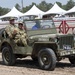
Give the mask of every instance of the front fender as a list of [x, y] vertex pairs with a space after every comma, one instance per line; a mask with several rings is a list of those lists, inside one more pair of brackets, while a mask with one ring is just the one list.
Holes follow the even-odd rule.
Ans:
[[36, 42], [33, 47], [32, 55], [38, 56], [37, 55], [38, 53], [41, 49], [48, 48], [52, 49], [55, 53], [58, 49], [58, 47], [56, 43], [52, 42]]

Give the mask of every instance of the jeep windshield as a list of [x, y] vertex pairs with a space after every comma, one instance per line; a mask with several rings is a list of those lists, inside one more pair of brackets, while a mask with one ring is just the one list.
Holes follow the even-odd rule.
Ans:
[[27, 28], [27, 33], [30, 35], [37, 35], [42, 34], [40, 35], [45, 34], [56, 34], [57, 33], [56, 30], [54, 23], [52, 19], [36, 19], [38, 20], [34, 19], [36, 20], [25, 20], [26, 30]]
[[53, 21], [49, 19], [38, 19], [36, 20], [29, 20], [25, 21], [26, 26], [27, 30], [34, 30], [43, 29], [54, 28], [55, 27]]

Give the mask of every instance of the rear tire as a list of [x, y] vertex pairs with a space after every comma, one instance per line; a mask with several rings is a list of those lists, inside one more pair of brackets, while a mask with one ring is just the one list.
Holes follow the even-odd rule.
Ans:
[[38, 56], [38, 61], [41, 68], [42, 69], [46, 70], [50, 70], [51, 71], [55, 69], [56, 63], [56, 56], [53, 50], [48, 48], [44, 49], [43, 49], [39, 51]]
[[3, 62], [5, 65], [9, 65], [10, 66], [15, 64], [16, 59], [14, 54], [13, 53], [11, 48], [9, 47], [3, 47], [2, 52], [2, 58]]

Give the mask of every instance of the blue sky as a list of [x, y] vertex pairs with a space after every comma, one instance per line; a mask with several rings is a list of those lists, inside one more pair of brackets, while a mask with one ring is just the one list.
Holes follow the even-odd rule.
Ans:
[[[17, 3], [21, 6], [22, 6], [21, 2], [22, 0], [0, 0], [0, 6], [6, 8], [13, 8], [11, 7], [15, 6], [16, 2]], [[29, 5], [33, 3], [31, 2], [35, 2], [37, 4], [41, 2], [41, 1], [45, 1], [43, 0], [23, 0], [23, 4], [24, 7]], [[52, 3], [53, 4], [57, 1], [63, 3], [61, 4], [66, 4], [68, 0], [44, 0], [48, 3]], [[72, 0], [74, 1], [75, 1], [75, 0]]]

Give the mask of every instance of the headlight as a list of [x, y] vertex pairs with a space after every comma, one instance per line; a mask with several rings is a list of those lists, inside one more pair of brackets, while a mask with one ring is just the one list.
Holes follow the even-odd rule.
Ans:
[[54, 42], [55, 42], [55, 39], [53, 38], [49, 38], [49, 41]]
[[56, 37], [55, 40], [56, 44], [58, 41], [58, 39]]
[[57, 38], [49, 38], [49, 41], [54, 42], [58, 42]]

